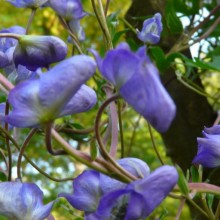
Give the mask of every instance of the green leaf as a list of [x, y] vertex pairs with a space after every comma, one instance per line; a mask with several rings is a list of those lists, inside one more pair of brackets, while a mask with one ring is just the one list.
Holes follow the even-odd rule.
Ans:
[[199, 182], [200, 180], [200, 176], [198, 170], [195, 166], [191, 166], [190, 170], [192, 181], [193, 182]]
[[198, 13], [200, 6], [200, 1], [196, 0], [187, 1], [187, 2], [184, 0], [177, 0], [173, 1], [173, 3], [174, 7], [176, 11], [176, 12], [180, 12], [184, 14], [185, 15], [190, 15]]
[[188, 195], [189, 193], [188, 183], [182, 170], [179, 166], [176, 166], [179, 176], [178, 183], [178, 187], [179, 185], [180, 190], [184, 195]]
[[156, 47], [149, 48], [149, 51], [151, 54], [156, 63], [156, 65], [160, 71], [165, 71], [168, 67], [169, 69], [169, 63], [165, 56], [164, 52], [163, 51], [159, 46], [154, 46]]
[[112, 40], [113, 46], [115, 47], [119, 40], [122, 35], [129, 31], [129, 29], [126, 29], [115, 33]]
[[173, 0], [169, 0], [166, 5], [165, 12], [165, 16], [167, 25], [171, 32], [171, 33], [175, 34], [177, 33], [181, 33], [183, 31], [183, 27], [181, 22], [176, 13], [175, 8], [174, 10]]
[[7, 176], [4, 172], [0, 171], [0, 181], [3, 182], [7, 181]]
[[212, 207], [214, 199], [214, 195], [212, 194], [208, 194], [206, 195], [208, 207], [211, 209], [212, 209]]

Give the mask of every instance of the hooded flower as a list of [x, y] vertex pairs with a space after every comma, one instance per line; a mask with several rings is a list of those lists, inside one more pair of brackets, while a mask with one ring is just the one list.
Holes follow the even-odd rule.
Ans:
[[117, 48], [108, 52], [104, 59], [101, 59], [96, 51], [92, 51], [95, 56], [97, 61], [98, 67], [102, 75], [118, 89], [121, 96], [140, 114], [147, 120], [152, 124], [152, 126], [160, 132], [164, 132], [167, 130], [175, 116], [176, 108], [174, 103], [165, 89], [162, 84], [160, 80], [159, 74], [157, 69], [147, 56], [145, 47], [141, 47], [136, 53], [130, 52], [129, 46], [125, 43], [121, 43]]
[[163, 28], [162, 25], [161, 18], [161, 14], [159, 13], [157, 13], [154, 15], [155, 16], [144, 21], [142, 30], [141, 31], [141, 32], [138, 31], [137, 35], [139, 39], [145, 43], [156, 44], [159, 42], [161, 33]]
[[[87, 213], [94, 212], [98, 205], [101, 196], [113, 190], [126, 187], [126, 184], [115, 179], [109, 177], [96, 171], [92, 170], [85, 171], [74, 180], [73, 184], [74, 194], [62, 193], [58, 197], [65, 197], [72, 206]], [[124, 158], [117, 161], [119, 165], [132, 174], [137, 177], [144, 177], [149, 175], [149, 168], [147, 164], [143, 161], [139, 159], [135, 158]]]
[[52, 121], [61, 116], [73, 114], [89, 110], [91, 108], [96, 104], [96, 93], [90, 88], [83, 84], [92, 76], [95, 71], [96, 65], [91, 57], [84, 55], [78, 55], [63, 61], [54, 67], [46, 73], [42, 74], [37, 78], [30, 79], [20, 83], [13, 89], [10, 91], [8, 99], [13, 108], [9, 115], [5, 116], [4, 120], [10, 124], [17, 127], [35, 127]]
[[83, 8], [82, 5], [81, 0], [59, 0], [61, 1], [53, 0], [49, 0], [48, 3], [48, 4], [58, 15], [62, 17], [67, 21], [79, 19], [83, 18], [86, 14], [87, 13], [83, 12]]
[[10, 3], [16, 7], [21, 8], [32, 8], [34, 9], [39, 7], [46, 3], [49, 0], [5, 0]]
[[[178, 177], [176, 169], [170, 166], [163, 166], [159, 168], [151, 174], [149, 174], [149, 168], [143, 161], [133, 158], [125, 158], [118, 161], [122, 167], [129, 171], [134, 175], [142, 178], [127, 184], [118, 181], [92, 170], [85, 171], [73, 181], [73, 186], [74, 190], [73, 194], [69, 194], [63, 193], [59, 195], [66, 198], [71, 205], [76, 208], [85, 212], [85, 220], [108, 220], [115, 219], [136, 220], [146, 218], [164, 199], [176, 184]], [[111, 191], [109, 187], [112, 183]], [[107, 180], [103, 180], [106, 176]], [[118, 185], [114, 183], [117, 181]], [[104, 187], [106, 183], [108, 186]]]
[[[4, 68], [12, 65], [13, 67], [13, 54], [15, 47], [16, 46], [18, 41], [16, 39], [12, 38], [7, 38], [1, 37], [0, 40], [0, 68]], [[12, 27], [5, 29], [1, 30], [0, 33], [8, 33], [21, 34], [21, 35], [25, 34], [25, 30], [23, 27], [17, 26], [12, 26]]]
[[38, 68], [43, 67], [44, 67], [48, 68], [51, 63], [54, 63], [60, 61], [64, 59], [67, 53], [67, 47], [66, 45], [62, 40], [57, 37], [53, 36], [37, 36], [25, 35], [20, 37], [19, 41], [15, 49], [13, 56], [16, 67], [20, 64], [24, 66], [28, 69], [34, 71]]
[[47, 204], [48, 205], [43, 205], [42, 201], [43, 197], [43, 193], [38, 186], [32, 183], [10, 182], [0, 182], [0, 214], [10, 219], [19, 220], [43, 220], [48, 217], [52, 208], [54, 201]]
[[[54, 0], [49, 0], [48, 3], [49, 6], [61, 17], [66, 21], [68, 25], [71, 30], [78, 38], [81, 41], [85, 40], [85, 34], [83, 29], [80, 24], [80, 19], [82, 19], [86, 14], [83, 10], [81, 0], [64, 0], [60, 1]], [[69, 42], [73, 43], [75, 42], [71, 41]]]
[[176, 184], [178, 179], [178, 174], [175, 168], [170, 166], [162, 166], [146, 177], [132, 182], [122, 189], [114, 190], [106, 194], [101, 198], [96, 212], [91, 214], [87, 215], [87, 220], [98, 220], [100, 219], [105, 220], [118, 219], [131, 220], [135, 220], [144, 219], [151, 214], [151, 213], [165, 198], [173, 188]]
[[197, 138], [198, 146], [198, 150], [197, 154], [193, 160], [193, 163], [196, 164], [200, 164], [206, 167], [214, 168], [215, 167], [220, 166], [220, 125], [218, 125], [208, 128], [204, 128], [203, 135], [205, 137], [201, 138]]

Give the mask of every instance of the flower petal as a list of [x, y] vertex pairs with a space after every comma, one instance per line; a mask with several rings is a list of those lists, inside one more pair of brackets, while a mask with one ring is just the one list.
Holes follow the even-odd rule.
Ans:
[[101, 189], [99, 184], [100, 184], [99, 174], [97, 171], [89, 170], [90, 171], [85, 171], [80, 175], [73, 181], [73, 186], [74, 190], [73, 194], [62, 193], [58, 195], [60, 196], [58, 197], [65, 197], [67, 200], [73, 207], [86, 212], [92, 212], [96, 210], [101, 194], [102, 194]]
[[145, 208], [147, 212], [147, 216], [159, 205], [170, 192], [173, 188], [177, 182], [178, 178], [178, 174], [175, 168], [171, 166], [165, 165], [166, 166], [162, 166], [157, 169], [147, 177], [139, 180], [137, 180], [129, 184], [126, 189], [131, 190], [133, 189], [135, 192], [140, 194], [144, 197], [146, 202], [146, 206]]

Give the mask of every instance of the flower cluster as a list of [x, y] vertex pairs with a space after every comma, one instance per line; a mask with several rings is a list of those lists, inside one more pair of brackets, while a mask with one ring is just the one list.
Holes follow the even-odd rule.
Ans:
[[84, 211], [86, 220], [100, 220], [121, 219], [130, 220], [145, 219], [163, 200], [173, 188], [177, 182], [178, 176], [176, 169], [170, 166], [162, 166], [150, 174], [149, 171], [149, 167], [141, 160], [134, 158], [126, 158], [118, 160], [118, 164], [131, 173], [136, 177], [140, 178], [128, 184], [123, 183], [98, 172], [93, 170], [85, 171], [74, 180], [73, 185], [74, 190], [72, 195], [64, 193], [60, 194], [61, 197], [65, 197], [74, 208]]

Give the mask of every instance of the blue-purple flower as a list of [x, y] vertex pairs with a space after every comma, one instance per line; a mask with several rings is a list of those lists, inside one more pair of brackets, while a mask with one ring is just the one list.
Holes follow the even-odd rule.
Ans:
[[86, 14], [83, 10], [81, 0], [65, 0], [61, 1], [53, 0], [49, 0], [48, 3], [49, 6], [61, 17], [66, 21], [69, 27], [73, 33], [77, 36], [80, 41], [83, 41], [85, 38], [85, 34], [83, 29], [80, 24], [80, 19], [82, 19]]
[[60, 1], [54, 0], [49, 0], [48, 3], [48, 4], [58, 15], [62, 17], [67, 21], [69, 21], [73, 19], [79, 19], [83, 18], [86, 14], [83, 10], [83, 9], [82, 5], [81, 0], [64, 0]]
[[142, 30], [139, 32], [138, 30], [137, 36], [139, 39], [145, 43], [156, 44], [159, 42], [161, 33], [163, 28], [161, 20], [161, 15], [160, 13], [156, 13], [154, 16], [154, 17], [147, 19], [144, 21]]
[[[9, 66], [13, 65], [13, 54], [15, 47], [16, 46], [18, 41], [17, 40], [13, 38], [9, 38], [1, 37], [0, 40], [0, 68], [5, 68]], [[5, 29], [1, 30], [0, 33], [10, 33], [21, 34], [21, 35], [25, 34], [25, 30], [23, 27], [17, 26], [12, 26], [12, 27]]]
[[50, 214], [54, 201], [51, 202], [46, 205], [44, 205], [42, 201], [43, 199], [43, 193], [36, 184], [32, 183], [10, 182], [0, 182], [0, 214], [10, 219], [23, 220], [43, 220], [50, 215]]
[[[142, 176], [142, 178], [127, 184], [123, 183], [119, 184], [120, 181], [112, 179], [96, 171], [91, 170], [85, 171], [74, 180], [73, 185], [74, 190], [73, 194], [62, 193], [59, 196], [66, 198], [71, 205], [77, 209], [84, 211], [86, 220], [104, 220], [119, 219], [132, 220], [145, 219], [163, 200], [173, 188], [177, 182], [178, 176], [176, 169], [170, 166], [163, 166], [154, 171], [153, 173], [149, 174], [149, 170], [148, 166], [139, 160], [134, 158], [125, 158], [123, 162], [123, 168], [127, 168], [126, 164], [133, 163], [133, 165], [129, 165], [128, 171], [132, 171], [132, 174], [136, 176], [138, 171], [138, 177]], [[106, 182], [109, 186], [112, 182], [112, 188], [106, 187], [102, 187]], [[118, 181], [119, 186], [115, 185], [114, 181]], [[103, 182], [105, 176], [107, 180]], [[105, 189], [109, 189], [106, 192]]]
[[204, 128], [203, 135], [205, 137], [201, 138], [199, 137], [197, 138], [198, 146], [198, 150], [197, 154], [193, 160], [193, 163], [196, 164], [200, 164], [206, 167], [214, 168], [215, 167], [220, 166], [220, 125], [218, 125], [208, 128]]
[[38, 36], [24, 35], [19, 38], [19, 41], [14, 51], [13, 56], [16, 67], [20, 64], [21, 65], [26, 66], [27, 69], [34, 71], [38, 68], [43, 67], [44, 67], [48, 68], [50, 64], [60, 61], [64, 59], [67, 53], [67, 46], [62, 40], [57, 37], [53, 36]]
[[117, 48], [108, 52], [104, 59], [101, 59], [97, 53], [98, 52], [93, 51], [97, 61], [98, 67], [102, 75], [117, 88], [121, 96], [140, 114], [151, 123], [152, 126], [160, 132], [164, 132], [167, 130], [175, 116], [176, 110], [175, 104], [163, 86], [160, 80], [159, 74], [157, 69], [146, 54], [146, 46], [141, 47], [135, 54], [131, 51], [126, 43], [121, 43]]
[[47, 2], [49, 0], [5, 0], [10, 3], [16, 7], [21, 8], [30, 8], [35, 9], [41, 6]]
[[13, 108], [10, 114], [5, 117], [3, 120], [16, 127], [36, 127], [52, 121], [59, 117], [82, 112], [88, 110], [94, 106], [96, 102], [96, 95], [93, 90], [84, 84], [94, 73], [96, 68], [96, 65], [93, 59], [85, 55], [78, 55], [71, 58], [64, 60], [47, 72], [42, 74], [37, 78], [30, 79], [20, 83], [11, 90], [8, 97], [9, 102]]

